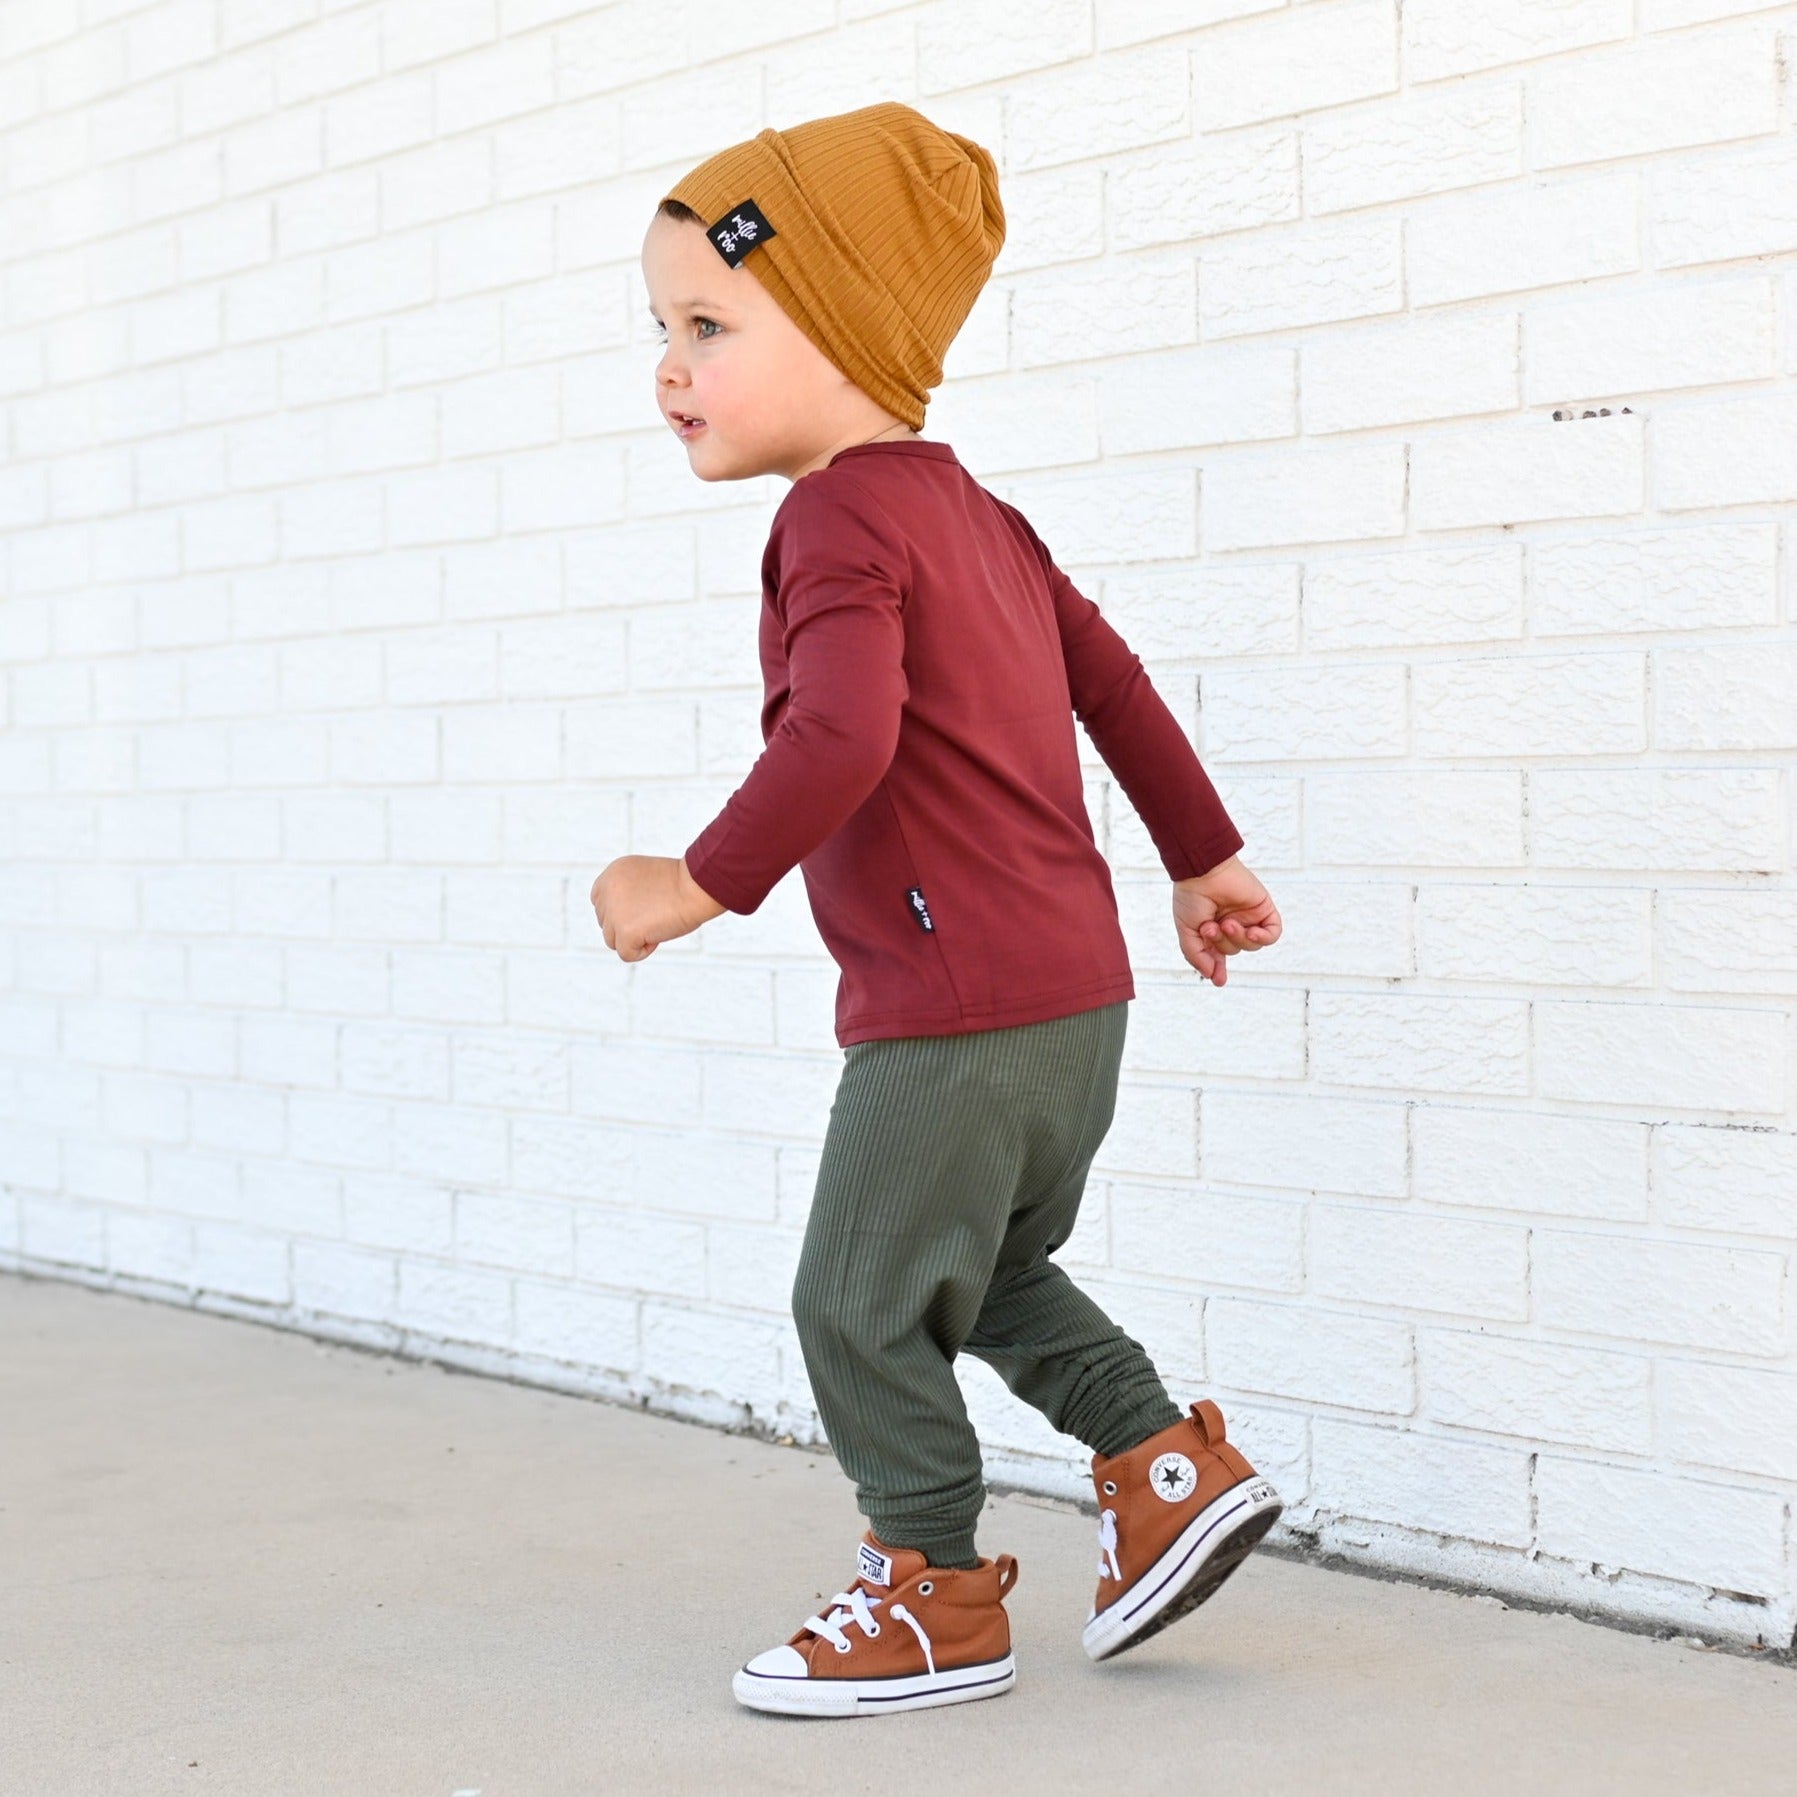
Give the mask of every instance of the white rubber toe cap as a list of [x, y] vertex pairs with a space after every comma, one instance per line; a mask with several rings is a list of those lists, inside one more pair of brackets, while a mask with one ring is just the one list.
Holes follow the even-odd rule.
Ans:
[[744, 1669], [751, 1674], [773, 1677], [806, 1678], [809, 1673], [808, 1661], [789, 1643], [761, 1652], [749, 1661]]

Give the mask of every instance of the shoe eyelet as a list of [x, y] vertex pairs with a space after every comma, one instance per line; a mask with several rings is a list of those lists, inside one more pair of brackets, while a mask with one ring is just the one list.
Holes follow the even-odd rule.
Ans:
[[839, 1654], [845, 1654], [851, 1651], [850, 1644], [845, 1640], [835, 1644], [835, 1651]]
[[918, 1590], [919, 1595], [930, 1595], [934, 1589], [932, 1581], [927, 1580], [920, 1583]]
[[1103, 1484], [1103, 1490], [1106, 1495], [1115, 1495], [1118, 1488], [1114, 1481], [1106, 1480]]
[[876, 1623], [870, 1622], [866, 1630], [867, 1635], [871, 1638], [880, 1636], [881, 1631], [881, 1626]]

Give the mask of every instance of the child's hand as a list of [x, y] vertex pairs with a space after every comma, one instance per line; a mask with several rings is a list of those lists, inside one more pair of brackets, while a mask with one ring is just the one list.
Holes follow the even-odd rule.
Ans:
[[1226, 983], [1226, 957], [1248, 949], [1259, 949], [1279, 939], [1283, 923], [1271, 898], [1257, 877], [1235, 856], [1201, 876], [1173, 883], [1173, 912], [1182, 955], [1218, 988]]
[[728, 909], [701, 889], [687, 871], [684, 858], [626, 855], [609, 862], [592, 883], [591, 898], [604, 940], [626, 963], [643, 959], [662, 942], [688, 933]]

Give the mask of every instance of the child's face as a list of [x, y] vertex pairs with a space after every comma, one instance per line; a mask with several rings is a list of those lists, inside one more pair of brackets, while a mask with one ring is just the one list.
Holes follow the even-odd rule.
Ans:
[[704, 481], [743, 479], [774, 471], [794, 480], [844, 443], [866, 433], [868, 419], [888, 416], [819, 351], [745, 265], [728, 266], [699, 223], [656, 215], [643, 242], [642, 265], [653, 316], [666, 331], [666, 347], [655, 369], [657, 403], [670, 428], [679, 433], [676, 411], [705, 420], [695, 433], [681, 435], [693, 471]]

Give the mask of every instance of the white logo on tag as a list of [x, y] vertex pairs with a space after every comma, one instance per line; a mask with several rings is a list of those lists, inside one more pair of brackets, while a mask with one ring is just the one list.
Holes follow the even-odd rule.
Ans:
[[1150, 1484], [1156, 1495], [1169, 1502], [1179, 1502], [1190, 1496], [1198, 1482], [1194, 1462], [1179, 1452], [1170, 1452], [1161, 1455], [1152, 1462], [1148, 1475]]
[[893, 1565], [891, 1558], [883, 1554], [864, 1541], [860, 1545], [858, 1551], [858, 1571], [861, 1577], [874, 1584], [884, 1587], [890, 1587]]

